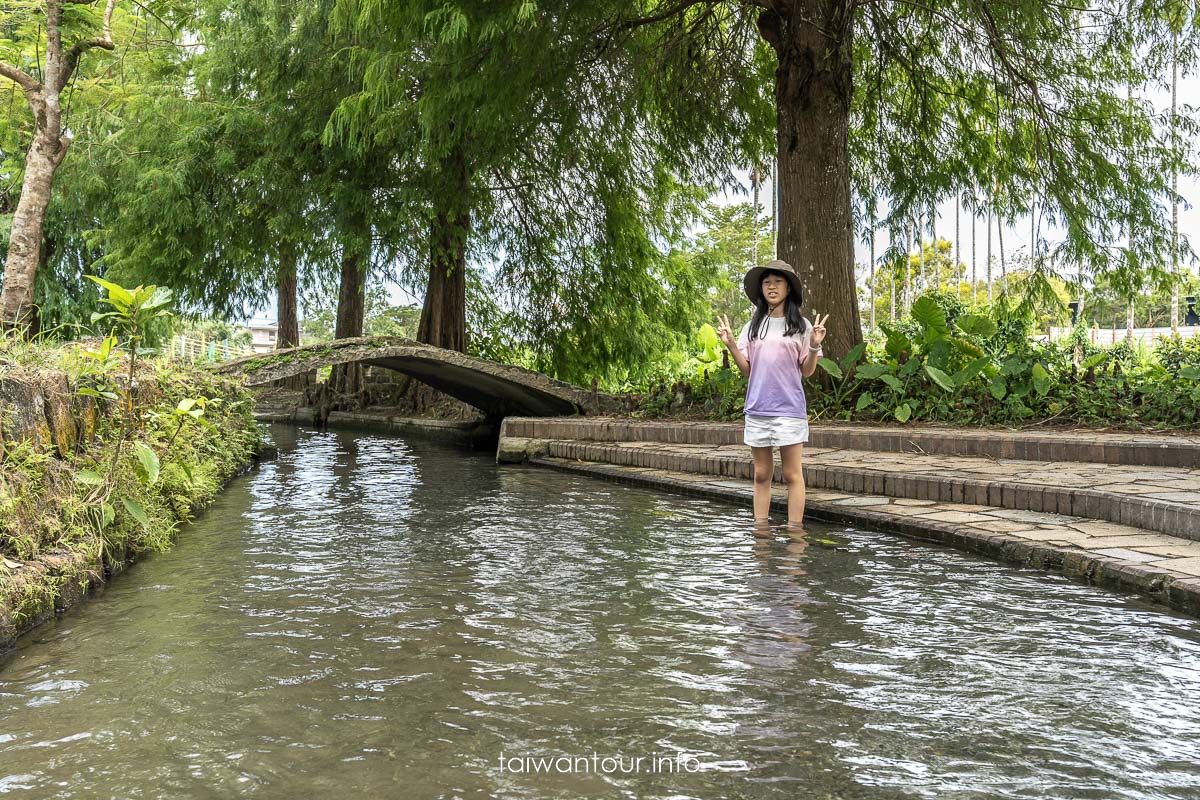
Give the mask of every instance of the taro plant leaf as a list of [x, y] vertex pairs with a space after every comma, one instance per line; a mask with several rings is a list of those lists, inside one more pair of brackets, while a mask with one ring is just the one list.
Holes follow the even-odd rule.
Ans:
[[100, 526], [102, 530], [112, 523], [115, 518], [115, 507], [110, 503], [106, 502], [101, 505], [101, 522]]
[[861, 342], [850, 350], [841, 360], [839, 365], [844, 372], [847, 371], [859, 361], [866, 349], [866, 342]]
[[950, 342], [962, 353], [973, 358], [981, 358], [984, 354], [982, 349], [974, 343], [960, 337], [950, 337]]
[[1008, 376], [1017, 375], [1023, 373], [1026, 367], [1026, 362], [1016, 357], [1006, 359], [1001, 365], [1000, 370], [1002, 375]]
[[885, 350], [888, 356], [893, 359], [899, 359], [903, 353], [911, 353], [913, 349], [913, 345], [910, 339], [903, 333], [884, 324], [881, 324], [881, 329], [887, 334], [887, 341], [885, 346]]
[[907, 378], [913, 376], [922, 367], [922, 361], [918, 358], [912, 358], [900, 367], [898, 372], [901, 377]]
[[964, 386], [978, 375], [982, 373], [990, 363], [990, 358], [983, 356], [973, 361], [952, 376], [952, 379], [956, 387], [960, 387]]
[[905, 423], [911, 418], [912, 410], [908, 403], [903, 403], [895, 409], [894, 414], [895, 418], [900, 422]]
[[927, 363], [924, 367], [925, 371], [934, 382], [943, 389], [948, 392], [954, 392], [956, 387], [952, 378], [942, 370]]
[[1044, 397], [1048, 392], [1050, 388], [1050, 376], [1044, 366], [1039, 362], [1035, 362], [1031, 371], [1033, 386], [1038, 395]]
[[137, 442], [134, 447], [134, 453], [137, 459], [135, 469], [139, 479], [147, 487], [152, 486], [158, 479], [160, 468], [160, 461], [154, 450], [144, 442]]
[[843, 378], [843, 372], [836, 362], [826, 357], [821, 357], [816, 364], [833, 377], [839, 379]]
[[903, 393], [903, 384], [895, 375], [885, 374], [878, 378], [887, 385], [894, 391], [898, 393]]
[[1006, 382], [1002, 376], [996, 375], [989, 384], [989, 390], [992, 396], [997, 400], [1002, 400], [1006, 396], [1008, 391]]
[[150, 522], [148, 516], [142, 506], [134, 500], [122, 497], [121, 503], [133, 518], [145, 527], [149, 528]]
[[1200, 380], [1200, 366], [1194, 365], [1188, 365], [1182, 367], [1179, 371], [1180, 377], [1192, 380]]
[[1108, 358], [1109, 354], [1106, 350], [1093, 354], [1084, 359], [1081, 364], [1081, 369], [1086, 370], [1091, 369], [1100, 365]]
[[874, 402], [874, 396], [869, 392], [863, 393], [865, 394], [860, 395], [856, 404], [855, 410], [860, 412], [871, 406]]
[[951, 344], [948, 340], [940, 339], [931, 343], [928, 347], [928, 353], [927, 358], [928, 362], [940, 369], [944, 369], [948, 367], [950, 358]]
[[881, 364], [872, 364], [868, 363], [858, 367], [856, 373], [859, 377], [867, 379], [876, 379], [888, 371], [888, 366]]
[[986, 316], [975, 314], [963, 314], [957, 318], [955, 324], [965, 334], [982, 338], [989, 338], [995, 335], [998, 329], [996, 322]]
[[923, 326], [926, 345], [949, 336], [949, 329], [946, 318], [945, 313], [935, 300], [926, 295], [919, 298], [913, 305], [910, 312], [912, 317]]

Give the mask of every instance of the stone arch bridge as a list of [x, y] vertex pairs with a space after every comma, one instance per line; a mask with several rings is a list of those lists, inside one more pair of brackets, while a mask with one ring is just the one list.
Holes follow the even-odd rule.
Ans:
[[216, 372], [240, 379], [249, 386], [263, 385], [332, 365], [351, 363], [388, 368], [410, 376], [446, 394], [482, 410], [489, 416], [499, 418], [510, 415], [545, 416], [600, 413], [615, 410], [621, 401], [615, 396], [586, 390], [528, 369], [498, 363], [399, 337], [359, 337], [273, 351], [230, 361], [216, 367]]

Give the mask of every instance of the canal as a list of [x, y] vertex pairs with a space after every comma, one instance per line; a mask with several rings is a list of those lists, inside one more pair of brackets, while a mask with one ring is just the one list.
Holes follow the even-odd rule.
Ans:
[[182, 535], [173, 550], [135, 565], [100, 597], [27, 637], [0, 661], [0, 794], [21, 798], [552, 798], [599, 797], [658, 798], [1200, 798], [1200, 625], [1136, 600], [881, 534], [813, 525], [805, 537], [754, 537], [748, 509], [632, 488], [534, 467], [497, 467], [489, 456], [401, 438], [273, 427], [280, 458], [236, 482]]

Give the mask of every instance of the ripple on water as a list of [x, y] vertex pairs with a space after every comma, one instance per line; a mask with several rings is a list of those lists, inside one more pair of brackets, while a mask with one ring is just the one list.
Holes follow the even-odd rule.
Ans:
[[[0, 670], [0, 792], [19, 797], [526, 797], [1149, 798], [1200, 797], [1200, 636], [1195, 622], [1090, 587], [872, 533], [817, 528], [807, 537], [754, 537], [746, 509], [649, 492], [534, 468], [496, 466], [489, 457], [401, 439], [277, 428], [281, 457], [233, 485], [181, 538], [175, 550], [134, 567], [97, 600], [26, 640]], [[593, 756], [694, 757], [698, 772], [538, 774], [502, 768], [501, 756]]]

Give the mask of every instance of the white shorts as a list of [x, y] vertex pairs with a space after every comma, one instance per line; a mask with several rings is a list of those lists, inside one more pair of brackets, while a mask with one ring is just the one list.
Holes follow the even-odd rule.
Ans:
[[809, 440], [809, 429], [808, 420], [804, 418], [779, 416], [759, 416], [745, 415], [744, 444], [753, 447], [777, 447], [805, 443]]

